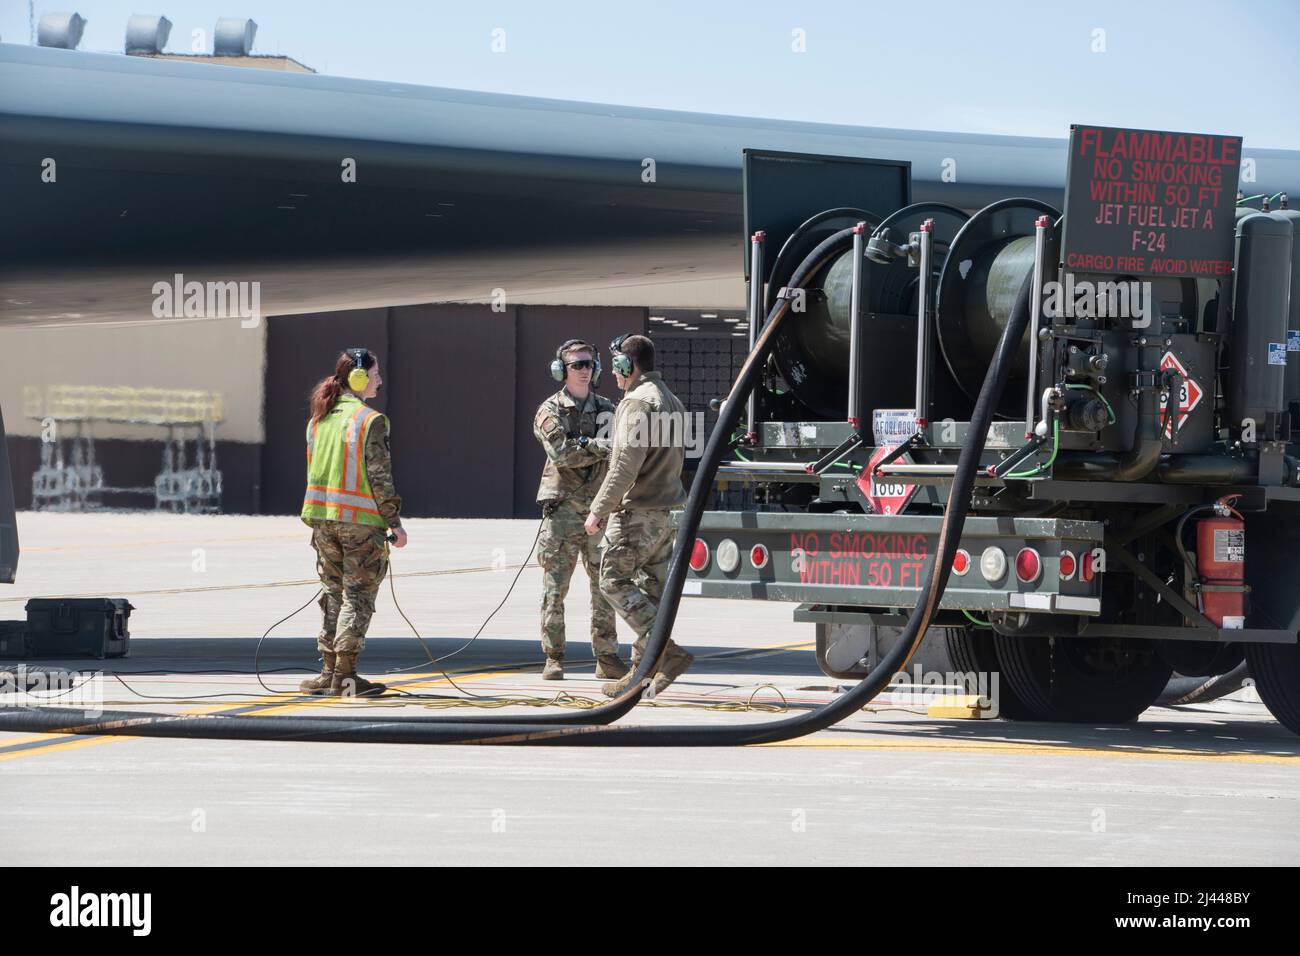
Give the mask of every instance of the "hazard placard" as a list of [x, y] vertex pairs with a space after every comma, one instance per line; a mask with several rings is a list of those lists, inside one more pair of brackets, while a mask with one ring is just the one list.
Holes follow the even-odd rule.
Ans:
[[[899, 446], [895, 445], [881, 445], [874, 450], [868, 464], [857, 479], [857, 483], [876, 514], [893, 515], [901, 513], [916, 493], [918, 486], [886, 477], [877, 478], [873, 474], [876, 465]], [[909, 455], [905, 454], [894, 461], [913, 463]]]
[[[1182, 376], [1177, 410], [1172, 423], [1165, 426], [1165, 437], [1171, 437], [1174, 427], [1181, 430], [1193, 410], [1198, 407], [1204, 396], [1204, 388], [1190, 377], [1185, 366], [1173, 352], [1166, 352], [1160, 362], [1160, 370], [1174, 369]], [[1165, 414], [1162, 408], [1161, 415]]]

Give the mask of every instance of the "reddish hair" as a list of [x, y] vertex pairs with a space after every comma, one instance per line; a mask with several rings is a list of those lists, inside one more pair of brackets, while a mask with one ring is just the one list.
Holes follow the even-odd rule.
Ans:
[[[314, 387], [310, 399], [311, 422], [317, 422], [331, 410], [344, 392], [349, 391], [347, 384], [348, 375], [356, 367], [354, 358], [346, 352], [341, 352], [337, 358], [334, 374], [323, 379]], [[375, 355], [366, 349], [362, 362], [363, 369], [370, 370], [376, 363]]]

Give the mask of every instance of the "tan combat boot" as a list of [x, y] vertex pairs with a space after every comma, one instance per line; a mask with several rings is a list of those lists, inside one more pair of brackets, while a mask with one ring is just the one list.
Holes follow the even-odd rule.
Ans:
[[616, 680], [623, 677], [629, 673], [629, 666], [616, 654], [603, 654], [597, 656], [594, 677], [600, 680]]
[[623, 694], [631, 684], [635, 671], [630, 669], [621, 679], [603, 684], [601, 689], [603, 694], [607, 697], [616, 698]]
[[336, 659], [335, 653], [329, 652], [322, 652], [323, 666], [321, 674], [316, 677], [305, 680], [300, 683], [300, 691], [305, 694], [318, 695], [326, 694], [332, 682]]
[[655, 697], [667, 688], [678, 677], [687, 670], [694, 660], [694, 655], [673, 644], [664, 655], [664, 663], [660, 671], [655, 675], [652, 688]]
[[562, 659], [553, 657], [548, 657], [541, 675], [543, 680], [560, 680], [564, 679], [564, 674], [562, 664]]
[[360, 697], [376, 697], [383, 694], [387, 689], [386, 685], [369, 681], [359, 676], [356, 671], [358, 654], [337, 653], [334, 674], [328, 690], [323, 693], [329, 696]]

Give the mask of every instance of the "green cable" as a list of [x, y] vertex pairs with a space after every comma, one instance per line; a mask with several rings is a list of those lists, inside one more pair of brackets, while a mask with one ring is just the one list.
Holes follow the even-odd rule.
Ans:
[[1051, 468], [1056, 459], [1059, 448], [1059, 419], [1055, 419], [1053, 425], [1053, 449], [1048, 461], [1038, 466], [1033, 470], [1029, 471], [1008, 473], [1004, 478], [1026, 478], [1038, 475]]
[[1265, 198], [1265, 194], [1260, 194], [1238, 199], [1237, 202], [1239, 204], [1252, 201], [1257, 199], [1261, 199]]
[[993, 626], [990, 622], [982, 620], [976, 617], [967, 610], [963, 609], [962, 612], [965, 617], [975, 625], [979, 627], [990, 628]]
[[1102, 393], [1092, 385], [1080, 384], [1070, 384], [1066, 388], [1075, 389], [1083, 389], [1093, 391], [1106, 407], [1108, 414], [1110, 424], [1114, 424], [1117, 419], [1112, 406]]

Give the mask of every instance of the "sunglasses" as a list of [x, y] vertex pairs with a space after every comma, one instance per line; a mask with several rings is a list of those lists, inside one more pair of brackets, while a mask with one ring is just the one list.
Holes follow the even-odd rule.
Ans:
[[579, 360], [567, 364], [567, 367], [579, 370], [585, 370], [593, 368], [594, 362], [591, 360]]

